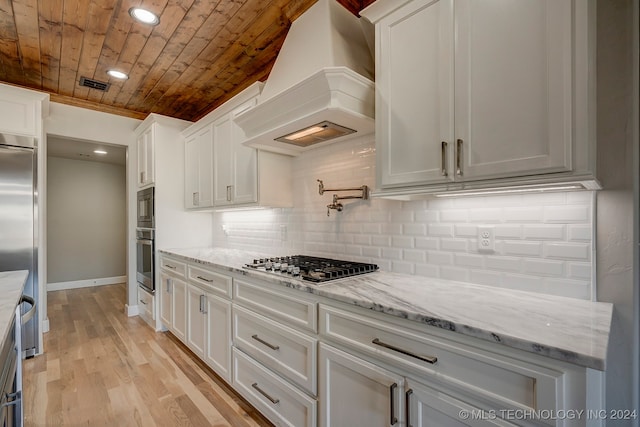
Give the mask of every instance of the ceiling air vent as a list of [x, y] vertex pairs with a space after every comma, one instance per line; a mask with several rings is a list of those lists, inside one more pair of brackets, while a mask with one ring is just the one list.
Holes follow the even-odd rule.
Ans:
[[106, 82], [102, 82], [97, 80], [92, 79], [82, 76], [79, 81], [80, 86], [82, 86], [102, 91], [108, 91], [110, 84]]

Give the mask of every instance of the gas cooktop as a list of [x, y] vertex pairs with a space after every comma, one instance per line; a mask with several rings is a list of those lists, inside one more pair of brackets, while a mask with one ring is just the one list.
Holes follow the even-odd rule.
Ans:
[[255, 259], [249, 264], [245, 264], [244, 268], [257, 270], [280, 275], [298, 278], [316, 283], [373, 272], [377, 270], [379, 266], [371, 264], [300, 255], [289, 256]]

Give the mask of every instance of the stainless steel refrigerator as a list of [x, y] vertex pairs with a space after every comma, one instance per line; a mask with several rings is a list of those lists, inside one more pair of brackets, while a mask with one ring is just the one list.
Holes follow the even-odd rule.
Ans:
[[[34, 145], [34, 138], [0, 134], [0, 271], [25, 270], [30, 271], [23, 294], [32, 297], [38, 303], [38, 268], [37, 209], [38, 205], [37, 190], [37, 149]], [[22, 327], [22, 343], [23, 353], [28, 357], [39, 352], [39, 318], [37, 314]], [[29, 309], [26, 303], [23, 312]]]

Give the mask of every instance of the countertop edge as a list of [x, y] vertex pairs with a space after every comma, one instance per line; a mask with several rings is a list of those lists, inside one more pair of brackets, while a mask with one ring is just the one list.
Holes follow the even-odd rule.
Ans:
[[[576, 365], [601, 371], [606, 369], [606, 356], [600, 357], [573, 351], [558, 347], [539, 343], [534, 341], [457, 322], [441, 317], [430, 316], [417, 313], [408, 313], [378, 304], [346, 298], [326, 291], [321, 287], [312, 287], [299, 280], [291, 279], [284, 277], [274, 276], [249, 269], [245, 269], [205, 260], [182, 254], [170, 249], [159, 249], [158, 252], [184, 260], [254, 278], [333, 300], [404, 319], [435, 327], [493, 343], [535, 354]], [[610, 329], [613, 309], [612, 304], [598, 302], [599, 305], [608, 306], [609, 331]], [[605, 356], [608, 346], [608, 336], [605, 348]]]

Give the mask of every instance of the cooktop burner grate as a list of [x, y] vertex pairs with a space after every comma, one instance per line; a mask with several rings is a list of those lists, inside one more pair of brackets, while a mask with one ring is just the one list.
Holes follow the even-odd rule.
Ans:
[[378, 270], [378, 265], [363, 263], [300, 255], [289, 256], [255, 259], [249, 264], [245, 264], [245, 268], [258, 270], [276, 274], [299, 278], [316, 283], [373, 272]]

